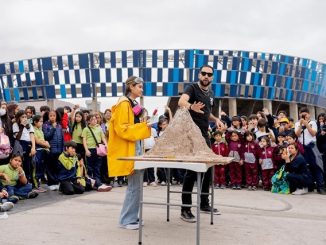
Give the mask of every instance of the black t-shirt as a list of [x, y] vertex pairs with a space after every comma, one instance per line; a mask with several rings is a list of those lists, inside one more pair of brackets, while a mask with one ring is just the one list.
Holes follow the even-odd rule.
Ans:
[[209, 117], [211, 113], [212, 109], [214, 105], [214, 94], [212, 90], [210, 89], [206, 92], [201, 89], [197, 83], [195, 83], [185, 88], [184, 94], [186, 94], [190, 97], [188, 102], [192, 104], [196, 101], [196, 103], [201, 102], [206, 105], [205, 106], [205, 107], [201, 109], [204, 113], [205, 114], [198, 113], [191, 110], [190, 111], [191, 116], [193, 120], [200, 129], [202, 133], [203, 137], [207, 138], [208, 136]]

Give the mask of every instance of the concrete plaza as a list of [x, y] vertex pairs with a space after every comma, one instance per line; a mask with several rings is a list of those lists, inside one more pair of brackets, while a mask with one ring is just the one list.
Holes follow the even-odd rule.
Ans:
[[[311, 193], [303, 196], [280, 195], [262, 191], [232, 190], [215, 190], [215, 204], [223, 214], [219, 216], [214, 216], [214, 225], [209, 225], [210, 216], [206, 214], [201, 214], [201, 245], [226, 244], [265, 244], [326, 244], [326, 196]], [[118, 220], [124, 197], [126, 187], [120, 188], [114, 188], [111, 192], [105, 193], [92, 192], [71, 197], [64, 196], [56, 192], [42, 193], [37, 199], [20, 201], [12, 211], [8, 212], [9, 218], [0, 220], [1, 230], [0, 243], [6, 245], [37, 244], [61, 244], [68, 245], [72, 244], [117, 245], [138, 245], [138, 231], [125, 230], [118, 227]], [[179, 207], [171, 207], [171, 221], [166, 223], [166, 210], [165, 206], [144, 205], [144, 214], [143, 245], [158, 245], [169, 244], [188, 245], [195, 244], [195, 224], [187, 223], [181, 220]], [[144, 187], [144, 201], [166, 202], [166, 187]], [[171, 194], [173, 204], [180, 202], [180, 194]], [[173, 189], [180, 190], [181, 186], [172, 186]]]

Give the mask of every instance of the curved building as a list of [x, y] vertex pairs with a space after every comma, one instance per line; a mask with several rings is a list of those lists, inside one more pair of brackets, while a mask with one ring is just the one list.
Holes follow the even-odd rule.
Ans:
[[273, 113], [281, 109], [288, 111], [293, 118], [297, 118], [298, 108], [303, 105], [308, 105], [313, 116], [326, 109], [326, 65], [316, 61], [304, 58], [260, 52], [222, 50], [180, 49], [178, 50], [139, 50], [99, 52], [43, 57], [9, 62], [0, 64], [0, 74], [1, 88], [0, 99], [19, 102], [68, 98], [104, 97], [121, 96], [124, 88], [123, 82], [130, 75], [142, 76], [145, 82], [144, 89], [144, 96], [168, 96], [172, 98], [170, 102], [174, 103], [187, 84], [197, 80], [199, 69], [203, 64], [208, 64], [214, 67], [214, 79], [212, 85], [216, 98], [218, 109], [226, 111], [231, 115], [241, 114], [250, 114], [265, 107], [269, 108]]

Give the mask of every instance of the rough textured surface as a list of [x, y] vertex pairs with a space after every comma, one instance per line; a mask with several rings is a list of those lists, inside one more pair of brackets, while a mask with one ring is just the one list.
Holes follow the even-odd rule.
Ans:
[[221, 157], [219, 157], [215, 154], [212, 151], [207, 145], [205, 140], [202, 135], [200, 130], [196, 124], [194, 123], [188, 110], [186, 109], [178, 109], [173, 119], [165, 130], [164, 134], [157, 140], [153, 148], [144, 155], [144, 157], [157, 157], [176, 158], [180, 158], [191, 161], [204, 159], [208, 161], [213, 161], [224, 162]]

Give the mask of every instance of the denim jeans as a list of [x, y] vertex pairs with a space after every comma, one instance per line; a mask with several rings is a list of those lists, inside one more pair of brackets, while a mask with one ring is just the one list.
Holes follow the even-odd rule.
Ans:
[[32, 184], [28, 183], [25, 185], [7, 186], [5, 187], [7, 190], [9, 197], [13, 195], [19, 196], [27, 199], [28, 193], [32, 191]]
[[95, 179], [98, 183], [99, 186], [102, 182], [101, 181], [101, 173], [100, 173], [102, 162], [102, 157], [98, 156], [97, 153], [96, 148], [92, 148], [94, 149], [89, 149], [90, 153], [91, 151], [91, 155], [90, 157], [86, 157], [87, 165], [87, 173], [91, 179], [92, 178]]
[[[140, 191], [141, 185], [140, 187], [140, 182], [143, 178], [143, 176], [144, 170], [135, 170], [133, 174], [128, 176], [128, 186], [126, 192], [125, 198], [122, 209], [121, 211], [119, 224], [121, 225], [125, 225], [137, 222], [138, 218], [139, 207]], [[142, 152], [141, 147], [140, 141], [136, 141], [136, 155], [141, 155]]]

